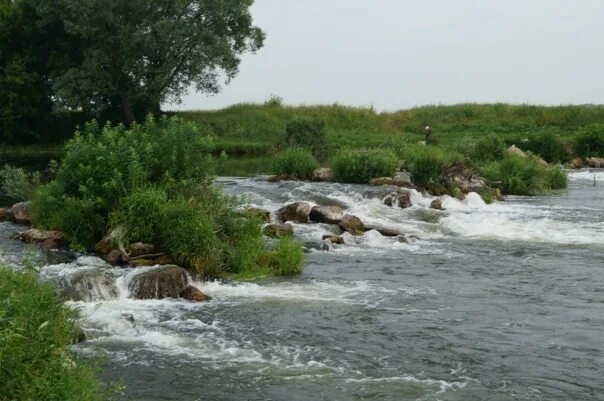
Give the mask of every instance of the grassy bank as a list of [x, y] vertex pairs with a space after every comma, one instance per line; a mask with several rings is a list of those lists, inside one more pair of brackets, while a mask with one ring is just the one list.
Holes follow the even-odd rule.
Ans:
[[93, 401], [110, 399], [110, 391], [96, 379], [95, 370], [79, 360], [69, 347], [76, 332], [75, 324], [76, 312], [64, 305], [63, 301], [56, 296], [52, 287], [48, 284], [41, 284], [34, 273], [18, 273], [0, 265], [0, 400], [44, 400]]

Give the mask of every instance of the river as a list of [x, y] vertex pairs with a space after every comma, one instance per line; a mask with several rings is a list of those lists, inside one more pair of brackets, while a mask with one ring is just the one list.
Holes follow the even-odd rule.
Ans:
[[[546, 197], [512, 197], [488, 206], [474, 193], [462, 202], [445, 196], [442, 211], [428, 209], [431, 199], [414, 192], [410, 209], [389, 208], [374, 197], [376, 189], [369, 186], [287, 182], [274, 185], [258, 179], [221, 178], [219, 182], [226, 192], [245, 196], [246, 203], [274, 210], [291, 201], [309, 201], [319, 204], [342, 204], [366, 222], [396, 229], [420, 238], [405, 244], [372, 230], [357, 238], [344, 234], [347, 244], [307, 254], [307, 266], [300, 277], [244, 283], [209, 282], [196, 284], [214, 300], [200, 304], [174, 300], [137, 301], [129, 299], [126, 285], [131, 269], [115, 269], [120, 290], [114, 300], [100, 292], [91, 302], [70, 303], [82, 310], [82, 325], [90, 339], [75, 347], [82, 356], [109, 355], [102, 377], [125, 382], [128, 400], [604, 400], [604, 170], [570, 172], [569, 191]], [[25, 257], [38, 262], [45, 259], [35, 249], [7, 239], [16, 226], [0, 223], [0, 259], [17, 264]], [[96, 266], [106, 268], [101, 260], [84, 255], [73, 262], [46, 261], [41, 276], [51, 279]], [[317, 241], [331, 229], [327, 225], [295, 225], [296, 236], [306, 241]]]

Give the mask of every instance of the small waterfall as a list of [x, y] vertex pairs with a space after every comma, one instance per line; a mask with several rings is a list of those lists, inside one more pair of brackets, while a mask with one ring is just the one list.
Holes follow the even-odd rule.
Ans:
[[75, 301], [93, 302], [105, 300], [112, 300], [118, 298], [118, 289], [116, 285], [116, 279], [112, 272], [97, 268], [79, 270], [71, 274], [61, 276], [57, 283], [59, 291], [70, 300]]

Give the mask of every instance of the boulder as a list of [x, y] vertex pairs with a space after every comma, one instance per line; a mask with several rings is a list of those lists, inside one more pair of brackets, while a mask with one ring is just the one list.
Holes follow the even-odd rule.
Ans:
[[442, 200], [440, 199], [435, 199], [431, 202], [430, 207], [430, 208], [440, 210], [444, 210], [442, 204]]
[[113, 250], [106, 254], [105, 256], [105, 260], [110, 264], [115, 266], [116, 265], [120, 265], [125, 263], [126, 261], [123, 259], [122, 254], [119, 250]]
[[332, 170], [329, 168], [320, 168], [313, 171], [312, 176], [312, 180], [315, 181], [323, 182], [327, 182], [332, 180], [333, 176]]
[[407, 171], [403, 170], [402, 170], [398, 172], [393, 176], [394, 181], [394, 185], [406, 187], [407, 186], [412, 186], [411, 175]]
[[204, 293], [196, 287], [191, 285], [186, 286], [180, 294], [181, 298], [191, 301], [198, 302], [203, 302], [211, 300], [212, 298]]
[[507, 153], [516, 155], [520, 157], [527, 157], [526, 153], [519, 148], [514, 145], [511, 145], [506, 151]]
[[22, 224], [30, 224], [32, 219], [31, 212], [31, 202], [21, 202], [16, 204], [12, 208], [12, 212], [15, 222]]
[[285, 222], [292, 221], [298, 223], [308, 223], [309, 219], [310, 209], [310, 204], [306, 202], [296, 202], [286, 206], [282, 208], [277, 211], [277, 215], [281, 222]]
[[487, 186], [486, 180], [481, 177], [474, 169], [470, 168], [466, 161], [460, 161], [462, 162], [457, 162], [446, 168], [441, 175], [440, 181], [449, 187], [453, 188], [458, 187], [463, 193], [476, 192], [482, 192]]
[[346, 214], [342, 218], [338, 225], [343, 231], [346, 231], [353, 235], [362, 235], [365, 231], [363, 222], [357, 217], [352, 215]]
[[189, 281], [187, 273], [183, 268], [173, 265], [161, 266], [146, 269], [134, 275], [130, 280], [128, 287], [130, 293], [130, 297], [136, 299], [153, 299], [178, 298], [187, 286]]
[[12, 220], [13, 218], [12, 214], [12, 210], [7, 208], [0, 208], [0, 222], [3, 221], [8, 220]]
[[400, 231], [399, 231], [395, 229], [387, 228], [379, 226], [366, 225], [365, 227], [365, 231], [375, 230], [379, 232], [382, 236], [389, 237], [397, 237], [401, 235]]
[[320, 206], [316, 206], [311, 209], [309, 216], [310, 220], [320, 223], [333, 224], [338, 224], [343, 217], [343, 213], [341, 208], [337, 206], [326, 206], [324, 207]]
[[123, 239], [126, 233], [125, 227], [119, 226], [111, 231], [96, 244], [94, 248], [96, 252], [102, 255], [106, 255], [111, 251], [118, 248], [118, 244], [123, 243]]
[[45, 249], [57, 249], [61, 247], [63, 243], [65, 238], [63, 232], [49, 230], [29, 229], [29, 230], [18, 232], [14, 234], [13, 238], [29, 243], [42, 243]]
[[593, 168], [604, 168], [604, 158], [592, 157], [591, 158], [587, 158], [586, 160], [589, 166]]
[[288, 236], [293, 236], [294, 233], [292, 225], [287, 223], [280, 224], [276, 223], [269, 224], [263, 228], [263, 232], [266, 236], [274, 238]]
[[91, 302], [116, 299], [118, 296], [118, 290], [115, 282], [115, 278], [110, 272], [103, 268], [96, 267], [82, 270], [78, 270], [73, 273], [60, 277], [56, 287], [60, 295], [72, 301], [78, 301]]
[[329, 246], [330, 245], [323, 241], [308, 240], [303, 242], [303, 249], [306, 253], [312, 250], [326, 251], [330, 250]]
[[321, 238], [325, 241], [329, 242], [333, 244], [344, 244], [344, 238], [338, 235], [325, 235]]
[[265, 209], [251, 207], [244, 210], [244, 213], [249, 216], [255, 218], [257, 218], [265, 223], [271, 222], [270, 221], [270, 211]]
[[392, 207], [397, 206], [401, 208], [408, 208], [412, 206], [411, 198], [410, 193], [406, 192], [393, 192], [384, 198], [383, 203], [388, 206]]
[[584, 160], [580, 157], [576, 157], [569, 161], [568, 165], [570, 169], [580, 169], [584, 167], [585, 165]]
[[133, 258], [145, 255], [153, 254], [155, 250], [155, 246], [151, 244], [148, 244], [140, 242], [138, 242], [131, 244], [128, 248], [128, 255], [132, 258]]

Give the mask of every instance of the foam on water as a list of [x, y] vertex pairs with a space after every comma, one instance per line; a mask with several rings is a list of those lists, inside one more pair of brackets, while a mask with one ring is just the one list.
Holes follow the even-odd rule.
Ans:
[[593, 181], [595, 176], [596, 182], [600, 183], [604, 183], [604, 170], [599, 169], [595, 170], [590, 170], [570, 171], [568, 174], [568, 178], [573, 181]]

